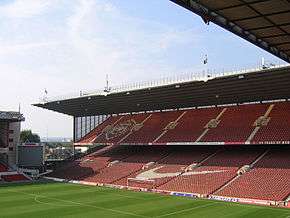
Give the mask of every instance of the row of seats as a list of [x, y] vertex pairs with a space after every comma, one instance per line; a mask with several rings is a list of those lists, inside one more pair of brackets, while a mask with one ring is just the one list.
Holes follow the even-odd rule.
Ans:
[[255, 198], [265, 200], [273, 200], [277, 201], [284, 200], [290, 195], [290, 160], [289, 156], [290, 152], [290, 149], [284, 148], [286, 149], [273, 149], [268, 152], [267, 155], [255, 164], [254, 169], [246, 173], [221, 191], [216, 193], [218, 195], [234, 197], [247, 198]]
[[52, 176], [67, 179], [75, 180], [88, 178], [88, 177], [96, 175], [101, 169], [106, 168], [109, 164], [110, 163], [119, 160], [119, 161], [124, 159], [128, 157], [133, 151], [129, 150], [128, 151], [126, 147], [119, 148], [121, 147], [117, 147], [109, 150], [105, 150], [104, 152], [99, 154], [97, 152], [86, 156], [78, 160], [72, 162], [63, 166], [56, 171], [54, 172]]
[[95, 141], [97, 136], [99, 136], [102, 132], [105, 127], [109, 125], [113, 125], [121, 118], [118, 116], [110, 116], [109, 118], [99, 125], [89, 133], [83, 137], [80, 141], [82, 143], [91, 143]]
[[[202, 148], [194, 148], [194, 152], [192, 148], [183, 147], [183, 149], [174, 149], [173, 147], [171, 151], [168, 147], [167, 150], [167, 155], [162, 159], [158, 161], [150, 167], [146, 169], [142, 169], [129, 176], [129, 177], [134, 178], [151, 169], [156, 169], [154, 172], [163, 174], [170, 173], [176, 174], [176, 176], [172, 176], [154, 179], [154, 183], [146, 183], [146, 181], [131, 180], [129, 183], [130, 186], [151, 188], [159, 186], [168, 182], [184, 171], [188, 166], [195, 163], [199, 163], [215, 151], [215, 149], [213, 148], [206, 149]], [[128, 176], [119, 181], [113, 184], [120, 185], [127, 185]]]
[[269, 120], [268, 125], [261, 128], [255, 136], [253, 140], [254, 141], [258, 142], [263, 141], [271, 142], [280, 141], [285, 141], [289, 143], [290, 139], [290, 135], [289, 131], [290, 127], [290, 103], [288, 102], [286, 103], [276, 103], [274, 107], [269, 116], [270, 118], [270, 122]]
[[251, 163], [261, 154], [262, 150], [260, 149], [252, 149], [248, 150], [236, 148], [231, 148], [233, 149], [220, 150], [210, 158], [206, 161], [201, 164], [202, 165], [193, 171], [197, 174], [186, 176], [180, 176], [159, 188], [161, 189], [182, 192], [187, 192], [196, 193], [204, 195], [208, 195], [214, 193], [214, 192], [236, 176], [239, 168], [243, 166]]
[[5, 165], [0, 163], [0, 172], [6, 172], [8, 169], [6, 165], [5, 167]]
[[209, 131], [202, 140], [204, 142], [245, 142], [251, 134], [255, 128], [253, 125], [257, 118], [264, 115], [269, 105], [260, 104], [256, 105], [246, 105], [231, 107], [228, 108], [222, 116], [219, 123], [218, 128], [214, 128]]
[[[290, 102], [275, 103], [273, 108], [268, 104], [258, 104], [222, 107], [197, 109], [138, 114], [113, 116], [107, 119], [105, 122], [98, 126], [90, 133], [77, 143], [118, 144], [140, 144], [157, 143], [164, 144], [169, 143], [204, 142], [220, 142], [236, 144], [238, 143], [242, 144], [250, 140], [253, 144], [268, 143], [279, 143], [283, 142], [289, 144], [290, 140], [290, 136], [289, 132], [290, 126]], [[265, 116], [268, 120], [268, 124], [260, 126], [257, 132], [255, 123], [259, 118]], [[211, 123], [215, 125], [208, 125]], [[251, 134], [255, 131], [255, 134]]]
[[[61, 178], [82, 180], [88, 182], [103, 183], [117, 185], [147, 188], [154, 188], [169, 191], [196, 193], [204, 195], [208, 195], [212, 194], [230, 197], [248, 198], [281, 201], [286, 199], [290, 194], [290, 170], [289, 147], [271, 148], [257, 146], [253, 147], [246, 147], [234, 146], [230, 147], [212, 146], [205, 146], [201, 147], [193, 146], [136, 146], [120, 146], [100, 154], [92, 154], [87, 156], [53, 172], [50, 176]], [[241, 175], [238, 175], [238, 170], [245, 166], [250, 166], [250, 170]]]
[[[26, 181], [28, 180], [24, 175], [17, 173], [13, 174], [4, 175], [6, 174], [4, 174], [0, 176], [0, 181], [2, 180], [6, 182], [11, 182]], [[3, 173], [8, 172], [9, 168], [5, 165], [1, 163], [0, 164], [0, 173]]]
[[13, 174], [11, 175], [2, 175], [1, 178], [6, 182], [17, 182], [24, 181], [28, 181], [28, 177], [27, 179], [24, 175], [20, 174]]

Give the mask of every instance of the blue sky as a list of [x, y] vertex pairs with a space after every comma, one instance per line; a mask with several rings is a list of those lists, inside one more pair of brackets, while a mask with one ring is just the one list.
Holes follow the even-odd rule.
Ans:
[[26, 119], [22, 128], [29, 128], [43, 136], [58, 137], [67, 137], [72, 135], [72, 119], [66, 116], [33, 107], [31, 103], [38, 102], [46, 88], [50, 96], [55, 96], [87, 90], [99, 89], [104, 87], [106, 74], [109, 74], [111, 84], [118, 85], [139, 81], [145, 81], [158, 78], [186, 73], [198, 72], [205, 69], [201, 60], [206, 53], [209, 57], [208, 69], [230, 69], [251, 66], [259, 63], [262, 57], [269, 61], [275, 62], [280, 60], [230, 33], [212, 24], [207, 26], [202, 22], [201, 18], [167, 0], [148, 0], [144, 1], [126, 0], [1, 0], [0, 5], [0, 75], [2, 79], [0, 97], [0, 110], [17, 110], [19, 102]]

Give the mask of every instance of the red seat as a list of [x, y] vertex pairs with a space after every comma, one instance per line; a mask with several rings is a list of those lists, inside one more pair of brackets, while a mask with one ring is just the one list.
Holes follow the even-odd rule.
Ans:
[[7, 182], [13, 182], [20, 181], [24, 181], [28, 180], [24, 175], [20, 174], [15, 174], [11, 175], [2, 175], [2, 179]]
[[269, 115], [270, 119], [270, 120], [267, 126], [262, 127], [258, 132], [254, 138], [253, 141], [259, 143], [280, 143], [285, 142], [289, 144], [290, 142], [290, 135], [289, 131], [290, 127], [290, 102], [285, 102], [283, 103], [275, 103], [275, 105], [273, 109]]

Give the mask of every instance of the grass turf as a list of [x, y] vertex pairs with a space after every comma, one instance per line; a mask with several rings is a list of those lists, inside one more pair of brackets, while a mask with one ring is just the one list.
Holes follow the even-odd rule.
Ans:
[[150, 193], [133, 192], [106, 188], [85, 186], [59, 183], [48, 183], [46, 184], [36, 184], [16, 185], [4, 187], [0, 187], [0, 217], [10, 218], [14, 217], [20, 218], [25, 217], [29, 218], [48, 217], [86, 218], [95, 217], [116, 217], [120, 218], [127, 217], [131, 218], [172, 217], [176, 218], [181, 217], [200, 217], [204, 218], [209, 217], [219, 218], [229, 217], [227, 218], [235, 217], [276, 218], [274, 217], [290, 218], [290, 209], [273, 208], [222, 202], [216, 201], [200, 200], [170, 196], [166, 196]]

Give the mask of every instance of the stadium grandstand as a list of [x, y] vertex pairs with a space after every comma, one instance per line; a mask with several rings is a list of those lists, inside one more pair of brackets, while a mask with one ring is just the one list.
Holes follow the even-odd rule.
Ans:
[[[222, 0], [218, 1], [200, 0], [170, 0], [178, 5], [200, 16], [205, 24], [214, 23], [285, 61], [280, 65], [261, 65], [255, 68], [231, 72], [212, 73], [208, 71], [200, 75], [190, 74], [173, 79], [122, 86], [58, 97], [46, 97], [33, 106], [67, 115], [73, 117], [73, 134], [74, 146], [92, 147], [81, 157], [75, 157], [63, 163], [43, 178], [51, 181], [76, 184], [83, 186], [61, 186], [57, 183], [43, 189], [37, 186], [32, 186], [31, 191], [22, 187], [16, 190], [23, 194], [49, 209], [49, 214], [63, 213], [70, 217], [74, 208], [83, 207], [94, 212], [91, 217], [95, 217], [95, 212], [105, 216], [110, 213], [117, 217], [213, 217], [213, 213], [220, 217], [288, 217], [290, 205], [290, 111], [290, 0]], [[13, 164], [3, 161], [0, 164], [0, 178], [6, 182], [25, 179], [25, 174], [10, 175]], [[182, 196], [197, 199], [194, 207], [181, 208], [177, 202], [184, 201], [179, 199], [172, 204], [169, 198], [164, 200], [164, 195]], [[10, 150], [7, 130], [10, 122], [6, 121], [2, 124], [0, 112], [1, 141], [6, 152]], [[141, 199], [129, 192], [125, 195], [122, 190], [131, 190], [144, 193], [149, 192], [163, 194], [155, 199], [147, 193]], [[248, 208], [229, 209], [234, 203], [251, 204], [267, 206], [261, 210], [250, 204]], [[75, 210], [74, 217], [83, 217], [84, 210]], [[96, 193], [101, 195], [97, 203], [93, 202]], [[99, 186], [100, 189], [92, 191], [91, 186]], [[220, 207], [221, 201], [230, 202]], [[49, 196], [53, 190], [55, 197]], [[146, 205], [152, 203], [145, 212]], [[67, 211], [60, 206], [69, 207]], [[1, 153], [1, 160], [6, 158]], [[168, 212], [172, 209], [180, 210]], [[214, 203], [203, 203], [209, 201]]]
[[290, 65], [267, 67], [262, 66], [258, 69], [228, 73], [198, 78], [189, 78], [176, 81], [171, 80], [152, 86], [144, 84], [134, 87], [117, 88], [112, 87], [110, 92], [102, 91], [67, 99], [47, 101], [36, 105], [40, 107], [74, 116], [74, 136], [75, 146], [101, 146], [102, 149], [62, 166], [52, 173], [49, 177], [77, 181], [87, 184], [100, 185], [106, 185], [113, 187], [156, 191], [178, 195], [185, 193], [198, 197], [264, 204], [286, 206], [289, 199], [290, 185], [290, 161], [289, 157], [290, 147], [290, 101], [289, 91], [290, 81]]
[[[262, 65], [254, 69], [225, 73], [205, 74], [199, 78], [195, 74], [175, 80], [137, 84], [133, 86], [111, 87], [106, 89], [73, 96], [66, 96], [44, 100], [36, 106], [75, 117], [74, 118], [74, 138], [75, 146], [96, 146], [100, 149], [55, 170], [49, 177], [86, 184], [167, 193], [174, 195], [190, 196], [235, 202], [282, 206], [287, 206], [290, 198], [290, 161], [289, 157], [290, 147], [290, 66], [286, 64], [282, 66], [270, 66]], [[290, 59], [289, 45], [290, 41], [290, 2], [269, 0], [249, 1], [244, 0], [226, 1], [213, 1], [171, 0], [179, 5], [201, 16], [206, 25], [212, 22], [239, 36], [289, 63]]]

